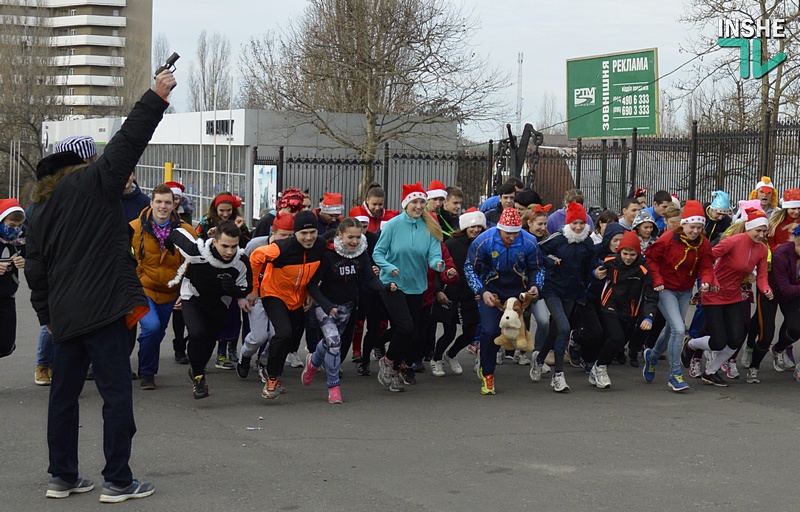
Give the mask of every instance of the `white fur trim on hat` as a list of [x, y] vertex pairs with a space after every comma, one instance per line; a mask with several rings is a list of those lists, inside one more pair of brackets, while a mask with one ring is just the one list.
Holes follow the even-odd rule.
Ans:
[[747, 231], [761, 226], [768, 227], [768, 220], [766, 216], [759, 216], [753, 220], [745, 223], [745, 230]]
[[520, 232], [522, 227], [521, 225], [512, 226], [508, 226], [500, 224], [497, 224], [497, 229], [505, 232], [512, 233]]
[[343, 212], [343, 205], [339, 204], [340, 205], [328, 205], [320, 204], [320, 212], [330, 215], [341, 215]]
[[486, 220], [485, 216], [483, 212], [479, 211], [466, 212], [461, 214], [459, 218], [459, 229], [464, 230], [473, 226], [482, 226], [485, 230], [486, 226]]
[[24, 213], [24, 209], [19, 206], [12, 206], [1, 212], [0, 213], [0, 221], [1, 221], [7, 217], [7, 216], [13, 212], [17, 211], [22, 212]]
[[706, 218], [703, 216], [691, 216], [693, 217], [682, 218], [680, 221], [680, 225], [688, 224], [693, 223], [704, 224], [704, 226], [706, 222]]
[[404, 210], [408, 204], [412, 201], [416, 199], [420, 199], [427, 200], [428, 198], [427, 194], [423, 192], [411, 192], [402, 200], [401, 205]]
[[447, 194], [446, 190], [438, 189], [434, 189], [432, 190], [428, 190], [427, 193], [427, 199], [431, 199], [440, 198], [446, 199], [447, 198]]
[[177, 187], [172, 187], [170, 188], [174, 195], [182, 196], [184, 192], [179, 188]]
[[364, 215], [365, 216], [355, 216], [354, 218], [360, 222], [363, 222], [368, 223], [370, 220], [368, 216]]
[[782, 198], [780, 201], [782, 209], [795, 208], [800, 208], [800, 200], [790, 201], [784, 201]]

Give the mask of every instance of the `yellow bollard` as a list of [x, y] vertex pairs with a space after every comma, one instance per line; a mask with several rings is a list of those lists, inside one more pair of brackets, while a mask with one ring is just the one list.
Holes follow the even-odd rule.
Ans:
[[173, 180], [173, 163], [171, 162], [165, 162], [164, 167], [164, 182], [174, 181]]

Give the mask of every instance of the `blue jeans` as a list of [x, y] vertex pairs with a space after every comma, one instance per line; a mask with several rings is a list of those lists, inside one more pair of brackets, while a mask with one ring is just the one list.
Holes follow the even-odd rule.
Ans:
[[495, 371], [497, 351], [501, 348], [494, 343], [494, 339], [500, 335], [500, 331], [499, 322], [502, 315], [503, 311], [493, 306], [488, 306], [481, 300], [478, 304], [481, 325], [480, 332], [480, 366], [484, 376], [493, 375]]
[[128, 339], [129, 333], [123, 317], [107, 325], [85, 334], [54, 344], [54, 360], [48, 410], [47, 434], [50, 466], [47, 471], [52, 475], [73, 483], [78, 477], [79, 405], [79, 397], [86, 381], [86, 374], [91, 360], [94, 364], [94, 382], [103, 400], [103, 447], [106, 463], [102, 473], [104, 480], [123, 487], [129, 486], [133, 478], [129, 463], [132, 439], [136, 431], [133, 412], [131, 370]]
[[670, 370], [672, 374], [682, 374], [680, 357], [682, 349], [682, 344], [686, 331], [685, 320], [692, 294], [692, 290], [682, 291], [673, 291], [665, 289], [659, 293], [658, 307], [666, 320], [666, 325], [660, 334], [655, 344], [653, 359], [656, 360], [668, 349], [670, 362]]
[[140, 320], [141, 333], [139, 336], [139, 350], [138, 354], [139, 366], [138, 371], [140, 375], [145, 375], [152, 376], [158, 373], [160, 346], [168, 326], [174, 304], [174, 301], [163, 304], [156, 304], [148, 297], [149, 312]]
[[312, 353], [311, 364], [315, 367], [324, 366], [327, 376], [327, 387], [332, 388], [340, 385], [339, 373], [341, 361], [340, 357], [342, 341], [341, 337], [353, 312], [354, 303], [350, 303], [343, 305], [335, 305], [338, 311], [335, 316], [330, 316], [324, 313], [321, 307], [316, 306], [313, 310], [319, 323], [319, 329], [323, 336]]
[[47, 330], [45, 326], [42, 326], [40, 332], [37, 351], [36, 365], [39, 366], [52, 367], [54, 348], [52, 335]]
[[539, 300], [532, 302], [529, 308], [536, 322], [536, 330], [534, 334], [534, 350], [541, 352], [544, 348], [549, 329], [550, 321], [550, 313], [544, 300], [540, 298]]
[[571, 329], [569, 319], [576, 305], [577, 302], [565, 301], [558, 297], [555, 296], [544, 299], [552, 319], [552, 323], [548, 331], [548, 335], [544, 346], [538, 357], [538, 362], [542, 363], [550, 351], [553, 350], [555, 357], [555, 366], [554, 370], [556, 373], [563, 372], [563, 368], [564, 356]]

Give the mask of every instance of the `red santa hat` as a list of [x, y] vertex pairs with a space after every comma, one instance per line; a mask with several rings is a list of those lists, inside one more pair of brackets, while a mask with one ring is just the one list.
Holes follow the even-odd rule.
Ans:
[[683, 211], [680, 223], [681, 225], [693, 223], [697, 223], [705, 225], [706, 219], [703, 207], [701, 203], [695, 200], [687, 200]]
[[617, 254], [624, 248], [636, 250], [637, 254], [641, 254], [641, 247], [640, 240], [638, 236], [635, 231], [626, 231], [623, 236], [621, 241], [618, 247]]
[[15, 211], [24, 212], [24, 210], [16, 199], [12, 198], [0, 200], [0, 222], [4, 219], [10, 214]]
[[800, 188], [795, 188], [793, 189], [788, 189], [784, 192], [783, 197], [780, 202], [781, 203], [781, 207], [785, 209], [790, 208], [800, 208]]
[[402, 184], [402, 198], [401, 205], [404, 210], [411, 201], [416, 199], [420, 199], [427, 200], [428, 198], [425, 190], [422, 186], [420, 182], [413, 184]]
[[278, 212], [274, 220], [272, 225], [273, 233], [278, 229], [288, 231], [294, 231], [294, 215], [287, 213], [282, 213]]
[[185, 191], [185, 187], [181, 184], [178, 182], [173, 181], [169, 181], [164, 184], [169, 187], [175, 195], [181, 196], [183, 195]]
[[348, 216], [354, 218], [360, 222], [365, 223], [369, 223], [370, 219], [367, 212], [363, 206], [354, 206], [349, 212]]
[[745, 211], [746, 217], [745, 228], [747, 231], [761, 226], [766, 227], [768, 226], [768, 219], [766, 215], [762, 210], [753, 208], [747, 208]]
[[320, 204], [320, 212], [330, 215], [341, 215], [344, 210], [342, 196], [342, 194], [338, 193], [325, 192], [324, 195], [323, 200]]
[[681, 207], [681, 203], [679, 197], [675, 194], [670, 194], [671, 199], [674, 205], [679, 208]]
[[510, 208], [505, 208], [500, 216], [497, 227], [500, 230], [511, 233], [520, 232], [522, 225], [522, 221], [518, 211], [512, 207]]
[[481, 226], [486, 230], [486, 219], [484, 214], [478, 209], [473, 207], [462, 213], [459, 219], [459, 228], [463, 230], [473, 226]]
[[572, 201], [574, 202], [569, 203], [566, 210], [566, 215], [565, 224], [571, 224], [573, 221], [580, 220], [586, 223], [587, 219], [586, 211], [583, 205], [576, 201]]
[[445, 199], [447, 198], [447, 194], [445, 185], [440, 181], [436, 180], [432, 180], [428, 188], [427, 193], [427, 199], [441, 198]]

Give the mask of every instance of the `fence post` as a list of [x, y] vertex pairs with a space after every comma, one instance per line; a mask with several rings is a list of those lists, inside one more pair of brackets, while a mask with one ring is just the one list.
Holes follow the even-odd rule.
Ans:
[[630, 165], [630, 179], [629, 177], [631, 194], [632, 194], [635, 189], [636, 185], [636, 178], [638, 159], [637, 160], [638, 146], [638, 130], [635, 126], [632, 131], [632, 135]]
[[620, 185], [619, 189], [620, 195], [620, 202], [627, 196], [626, 189], [626, 174], [628, 160], [627, 149], [627, 139], [621, 139], [620, 156]]
[[582, 138], [578, 137], [577, 140], [576, 163], [576, 188], [581, 189], [581, 164], [582, 142]]
[[764, 124], [763, 143], [762, 141], [763, 146], [761, 158], [762, 159], [761, 166], [761, 175], [773, 178], [772, 168], [769, 164], [771, 151], [770, 150], [770, 143], [771, 115], [771, 110], [767, 110], [765, 114]]
[[486, 182], [486, 191], [487, 197], [492, 196], [493, 177], [494, 173], [493, 164], [493, 156], [494, 150], [493, 141], [491, 138], [488, 142], [488, 178]]
[[389, 188], [388, 186], [389, 178], [389, 144], [387, 141], [384, 146], [383, 165], [383, 187], [385, 192], [388, 192]]
[[283, 184], [284, 174], [284, 146], [280, 146], [279, 149], [277, 168], [276, 185], [278, 194], [284, 190]]
[[601, 139], [601, 192], [602, 190], [601, 199], [601, 207], [606, 210], [607, 204], [607, 161], [608, 157], [607, 153], [608, 149], [607, 143], [607, 139]]
[[696, 199], [697, 179], [697, 167], [698, 145], [698, 123], [696, 119], [692, 121], [691, 136], [690, 155], [689, 162], [690, 168], [689, 199]]

